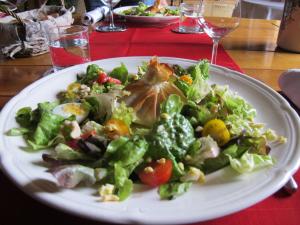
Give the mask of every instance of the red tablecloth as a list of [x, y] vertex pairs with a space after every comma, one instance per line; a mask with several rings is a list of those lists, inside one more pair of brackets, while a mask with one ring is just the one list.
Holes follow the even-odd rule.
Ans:
[[[211, 57], [212, 43], [210, 38], [204, 34], [179, 34], [171, 32], [169, 27], [165, 28], [129, 28], [126, 32], [116, 33], [104, 33], [94, 32], [90, 34], [91, 56], [92, 60], [114, 57], [129, 56], [154, 56], [152, 55], [184, 58], [197, 60], [202, 59], [210, 59]], [[240, 71], [239, 67], [224, 50], [223, 47], [219, 46], [218, 53], [217, 64]]]

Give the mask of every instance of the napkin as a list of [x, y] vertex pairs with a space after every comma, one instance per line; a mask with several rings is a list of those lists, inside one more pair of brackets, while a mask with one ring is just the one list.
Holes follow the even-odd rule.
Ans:
[[95, 9], [86, 13], [82, 16], [81, 20], [84, 25], [90, 25], [95, 23], [99, 21], [105, 17], [108, 13], [109, 12], [109, 8], [105, 6], [101, 6], [103, 7], [98, 7]]
[[279, 86], [284, 94], [300, 109], [300, 90], [299, 92], [300, 84], [300, 69], [290, 69], [285, 72], [279, 77]]

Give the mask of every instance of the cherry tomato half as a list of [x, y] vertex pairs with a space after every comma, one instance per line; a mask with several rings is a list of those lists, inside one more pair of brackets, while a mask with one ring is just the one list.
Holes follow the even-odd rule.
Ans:
[[109, 79], [109, 78], [105, 72], [102, 71], [100, 72], [99, 73], [97, 81], [99, 84], [103, 84], [107, 82]]
[[85, 133], [81, 134], [81, 136], [79, 136], [83, 139], [86, 139], [91, 136], [95, 136], [97, 134], [96, 130], [93, 130], [89, 131]]
[[121, 81], [115, 78], [109, 77], [108, 76], [108, 81], [106, 82], [117, 84], [121, 84]]
[[[155, 187], [168, 182], [170, 180], [172, 173], [173, 165], [171, 160], [167, 159], [166, 159], [164, 163], [159, 162], [155, 161], [150, 163], [145, 167], [146, 169], [141, 170], [138, 174], [139, 177], [142, 182], [143, 183], [148, 185], [152, 187]], [[147, 171], [147, 167], [153, 169], [151, 169]], [[150, 170], [154, 169], [153, 170], [153, 171]]]

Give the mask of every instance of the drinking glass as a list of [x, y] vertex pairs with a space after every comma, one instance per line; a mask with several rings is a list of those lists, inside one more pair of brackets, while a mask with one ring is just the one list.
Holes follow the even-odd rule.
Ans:
[[102, 3], [109, 7], [109, 25], [103, 26], [97, 26], [96, 29], [97, 31], [104, 32], [116, 32], [125, 31], [126, 29], [126, 27], [122, 26], [118, 26], [114, 24], [113, 11], [113, 7], [121, 0], [100, 0]]
[[198, 22], [198, 20], [200, 16], [201, 8], [201, 4], [195, 4], [181, 3], [179, 8], [180, 12], [180, 16], [179, 23], [178, 32], [181, 33], [196, 33], [203, 32]]
[[46, 31], [51, 58], [53, 65], [53, 70], [56, 71], [74, 65], [85, 63], [90, 61], [90, 53], [88, 31], [88, 27], [76, 25], [71, 26], [59, 26], [50, 28]]
[[207, 34], [207, 35], [211, 37], [213, 41], [213, 47], [212, 51], [211, 64], [216, 64], [218, 44], [221, 38], [222, 38], [233, 30], [238, 27], [240, 21], [241, 15], [241, 4], [240, 0], [202, 0], [201, 15], [199, 19], [199, 23]]

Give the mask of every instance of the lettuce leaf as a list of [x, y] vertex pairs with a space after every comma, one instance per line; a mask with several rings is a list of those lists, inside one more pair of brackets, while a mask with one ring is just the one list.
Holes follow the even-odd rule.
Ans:
[[104, 131], [104, 126], [100, 125], [102, 124], [97, 123], [94, 121], [89, 121], [87, 122], [83, 125], [81, 129], [82, 133], [87, 133], [93, 131], [97, 131], [95, 132], [99, 135], [103, 135]]
[[64, 117], [51, 113], [53, 112], [46, 111], [42, 111], [39, 123], [38, 124], [32, 137], [32, 142], [38, 145], [47, 145], [51, 139], [52, 140], [58, 134], [60, 127], [60, 126], [64, 120]]
[[128, 82], [128, 74], [129, 76], [128, 70], [124, 63], [121, 63], [121, 66], [119, 67], [114, 68], [110, 73], [109, 76], [110, 76], [117, 79], [121, 81], [123, 85], [126, 85]]
[[189, 68], [188, 71], [191, 76], [193, 80], [193, 82], [186, 94], [188, 99], [194, 101], [198, 103], [210, 92], [210, 87], [208, 83], [205, 81], [207, 80], [209, 76], [208, 72], [209, 68], [209, 62], [206, 60], [202, 60], [196, 65]]
[[187, 192], [190, 187], [191, 187], [192, 183], [193, 182], [182, 182], [184, 183], [178, 182], [173, 182], [165, 184], [164, 184], [160, 186], [158, 191], [161, 199], [171, 200]]
[[114, 177], [115, 185], [117, 189], [117, 194], [119, 197], [120, 201], [122, 201], [129, 197], [133, 189], [133, 182], [128, 178], [129, 176], [129, 171], [122, 167], [119, 163], [115, 163], [114, 168]]
[[33, 151], [49, 147], [53, 145], [60, 130], [60, 126], [65, 119], [61, 116], [52, 113], [53, 108], [59, 103], [55, 102], [45, 102], [43, 103], [39, 103], [37, 108], [33, 112], [30, 107], [26, 107], [19, 110], [16, 115], [16, 120], [21, 126], [23, 128], [27, 129], [25, 133], [24, 129], [18, 131], [24, 133], [24, 137]]
[[188, 118], [192, 125], [204, 125], [208, 120], [213, 118], [213, 115], [209, 109], [204, 105], [198, 105], [191, 101], [188, 101], [186, 105], [185, 104], [182, 110], [182, 114], [187, 118]]
[[121, 138], [112, 141], [108, 146], [101, 163], [104, 167], [108, 168], [108, 174], [106, 182], [111, 183], [115, 185], [117, 189], [117, 194], [121, 201], [126, 199], [131, 193], [133, 188], [133, 184], [129, 177], [137, 166], [143, 161], [144, 154], [145, 154], [148, 148], [148, 144], [143, 138], [135, 137], [131, 139], [124, 137], [119, 137]]
[[20, 125], [21, 126], [25, 128], [30, 128], [34, 126], [34, 122], [32, 110], [30, 107], [24, 107], [20, 109], [19, 109], [16, 114], [16, 120]]
[[253, 149], [254, 148], [253, 139], [251, 138], [240, 138], [237, 142], [236, 144], [233, 144], [229, 146], [220, 153], [217, 157], [213, 158], [206, 158], [201, 166], [201, 170], [206, 174], [211, 173], [229, 165], [230, 162], [229, 157], [230, 156], [233, 158], [240, 158], [244, 153]]
[[53, 156], [57, 159], [62, 160], [83, 160], [92, 159], [83, 153], [78, 151], [73, 150], [70, 146], [69, 148], [69, 146], [62, 143], [60, 143], [55, 147]]
[[242, 118], [246, 120], [252, 120], [255, 118], [256, 114], [256, 110], [248, 103], [241, 97], [234, 93], [228, 90], [228, 87], [225, 87], [225, 90], [222, 90], [218, 91], [219, 86], [216, 86], [216, 90], [217, 94], [221, 95], [220, 92], [224, 91], [224, 93], [222, 97], [225, 106], [231, 115], [232, 114], [237, 115]]
[[193, 142], [195, 140], [194, 135], [194, 130], [192, 126], [186, 118], [180, 114], [177, 113], [167, 119], [162, 119], [155, 124], [149, 136], [150, 145], [150, 149], [149, 154], [154, 158], [161, 158], [167, 155], [162, 155], [168, 151], [173, 155], [174, 155], [177, 160], [182, 160], [190, 146]]
[[189, 89], [190, 91], [191, 85], [186, 82], [179, 79], [178, 79], [173, 83], [185, 94], [183, 95], [187, 96]]
[[117, 101], [117, 96], [118, 95], [113, 92], [109, 93], [103, 93], [98, 95], [92, 96], [85, 98], [86, 102], [90, 104], [90, 115], [92, 119], [98, 122], [103, 122], [108, 119], [112, 117], [112, 112], [120, 105]]
[[173, 94], [169, 96], [166, 101], [165, 100], [161, 106], [161, 113], [167, 113], [169, 115], [173, 115], [177, 113], [180, 113], [183, 106], [183, 103], [178, 95], [174, 94]]
[[122, 201], [128, 198], [129, 197], [133, 190], [133, 182], [129, 179], [128, 179], [124, 182], [123, 186], [119, 187], [118, 188], [117, 194], [119, 198], [120, 201]]
[[107, 150], [103, 157], [106, 163], [111, 166], [113, 167], [115, 163], [119, 163], [120, 166], [125, 167], [130, 167], [131, 165], [135, 165], [136, 163], [140, 163], [142, 159], [148, 148], [148, 144], [145, 140], [145, 139], [138, 137], [134, 137], [131, 139], [125, 137], [121, 137], [118, 139], [114, 140], [108, 145]]
[[229, 157], [230, 163], [231, 168], [232, 168], [239, 173], [244, 173], [251, 172], [258, 169], [265, 167], [274, 165], [274, 161], [270, 155], [262, 155], [251, 153], [245, 152], [240, 159], [233, 158], [229, 155], [226, 155]]
[[6, 135], [11, 136], [20, 136], [28, 133], [31, 131], [27, 128], [26, 128], [20, 127], [22, 128], [14, 128], [10, 129], [7, 133], [6, 131]]
[[[209, 84], [208, 84], [206, 80], [208, 79], [209, 75], [209, 62], [206, 60], [200, 60], [196, 65], [192, 66], [187, 69], [187, 74], [189, 74], [193, 80], [192, 84], [188, 84], [185, 82], [178, 79], [173, 83], [186, 95], [187, 99], [195, 102], [198, 103], [209, 93], [211, 89]], [[181, 69], [180, 71], [176, 73], [181, 73]]]
[[99, 66], [95, 64], [92, 64], [87, 67], [86, 74], [81, 77], [78, 77], [78, 80], [80, 83], [90, 85], [98, 78], [100, 70], [101, 71], [103, 71], [103, 69], [99, 67]]
[[136, 118], [136, 116], [134, 111], [133, 108], [129, 107], [128, 108], [124, 102], [122, 102], [117, 108], [116, 107], [112, 113], [112, 118], [122, 120], [129, 128], [131, 124]]
[[175, 113], [175, 114], [166, 119], [162, 119], [156, 123], [147, 138], [149, 142], [149, 150], [147, 153], [147, 155], [154, 159], [167, 158], [172, 160], [173, 166], [173, 171], [172, 178], [175, 179], [181, 176], [183, 172], [178, 165], [177, 160], [182, 161], [188, 150], [195, 139], [194, 134], [194, 130], [192, 126], [186, 118], [179, 113]]

